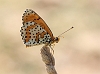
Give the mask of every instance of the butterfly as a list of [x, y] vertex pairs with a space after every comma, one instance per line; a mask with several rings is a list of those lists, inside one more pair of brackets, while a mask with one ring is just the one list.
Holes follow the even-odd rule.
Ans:
[[[60, 39], [60, 36], [56, 37], [54, 37], [52, 32], [43, 19], [35, 12], [31, 9], [26, 9], [26, 10], [23, 15], [22, 17], [23, 25], [21, 28], [20, 32], [21, 32], [22, 39], [24, 43], [26, 46], [27, 47], [34, 46], [42, 44], [44, 44], [51, 47], [52, 44], [54, 43], [58, 43]], [[65, 30], [64, 34], [66, 32]], [[62, 32], [61, 36], [63, 34]]]

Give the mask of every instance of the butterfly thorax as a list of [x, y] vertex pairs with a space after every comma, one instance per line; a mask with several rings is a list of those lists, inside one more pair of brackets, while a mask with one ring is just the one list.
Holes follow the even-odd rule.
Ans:
[[55, 37], [55, 38], [45, 45], [51, 45], [55, 43], [58, 43], [60, 39], [59, 37]]

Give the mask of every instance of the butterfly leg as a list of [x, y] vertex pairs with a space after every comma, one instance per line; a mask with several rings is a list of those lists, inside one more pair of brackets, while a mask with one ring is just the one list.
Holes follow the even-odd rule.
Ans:
[[49, 46], [52, 50], [52, 51], [54, 55], [54, 51], [52, 47], [51, 46], [53, 45], [50, 44]]
[[52, 46], [53, 49], [55, 45], [55, 44], [50, 45]]

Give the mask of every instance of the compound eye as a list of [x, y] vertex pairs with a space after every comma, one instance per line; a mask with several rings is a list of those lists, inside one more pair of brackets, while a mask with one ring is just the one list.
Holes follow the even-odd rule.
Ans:
[[56, 43], [58, 43], [59, 39], [60, 38], [56, 37]]
[[56, 37], [55, 40], [56, 41], [59, 39]]

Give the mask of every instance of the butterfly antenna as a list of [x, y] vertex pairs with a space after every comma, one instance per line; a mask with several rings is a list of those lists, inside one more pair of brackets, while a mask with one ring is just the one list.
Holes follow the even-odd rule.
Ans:
[[70, 28], [58, 36], [59, 37], [70, 30], [75, 27], [72, 27]]

